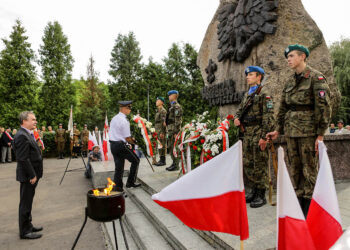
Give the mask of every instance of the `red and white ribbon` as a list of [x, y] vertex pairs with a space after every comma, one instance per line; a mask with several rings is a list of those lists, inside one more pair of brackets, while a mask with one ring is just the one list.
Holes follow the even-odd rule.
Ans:
[[134, 118], [134, 120], [135, 122], [142, 125], [141, 131], [146, 145], [147, 153], [149, 156], [153, 157], [154, 155], [151, 142], [148, 134], [147, 129], [141, 117], [138, 116]]
[[14, 140], [13, 139], [11, 135], [6, 131], [4, 133], [6, 134], [10, 141]]
[[222, 133], [223, 147], [223, 152], [227, 150], [229, 147], [229, 141], [228, 132], [229, 126], [229, 122], [230, 121], [227, 120], [223, 121], [217, 129], [219, 131]]

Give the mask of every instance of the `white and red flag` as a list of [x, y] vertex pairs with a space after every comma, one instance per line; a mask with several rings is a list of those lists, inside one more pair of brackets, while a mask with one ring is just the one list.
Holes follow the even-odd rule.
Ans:
[[109, 159], [109, 153], [108, 155], [109, 149], [108, 145], [109, 143], [109, 135], [108, 137], [109, 127], [108, 123], [107, 112], [106, 114], [104, 127], [103, 134], [103, 148], [104, 158], [107, 162]]
[[284, 160], [284, 153], [282, 147], [279, 147], [278, 152], [278, 165], [277, 188], [277, 250], [285, 250], [306, 249], [311, 250], [316, 249], [312, 239], [304, 216], [300, 206], [292, 184]]
[[98, 132], [98, 137], [99, 137], [98, 139], [99, 143], [98, 145], [100, 149], [99, 153], [100, 152], [101, 153], [102, 161], [105, 161], [105, 158], [103, 150], [103, 141], [101, 139], [101, 134], [102, 133]]
[[89, 130], [89, 137], [88, 146], [88, 150], [92, 150], [93, 148], [93, 146], [98, 145], [97, 142], [96, 137], [92, 135], [92, 134]]
[[241, 240], [245, 240], [249, 237], [248, 222], [245, 198], [245, 193], [243, 180], [242, 143], [243, 142], [239, 141], [229, 149], [185, 175], [156, 194], [152, 195], [153, 200], [160, 205], [168, 209], [178, 217], [183, 223], [192, 228], [200, 230], [222, 232], [240, 236]]
[[68, 131], [70, 131], [70, 137], [73, 138], [73, 133], [74, 135], [73, 130], [73, 106], [71, 106], [70, 113], [70, 115], [68, 125]]
[[323, 142], [319, 141], [319, 160], [320, 166], [314, 191], [307, 218], [307, 222], [311, 236], [317, 249], [323, 250], [324, 249], [329, 249], [343, 233], [341, 224], [341, 220], [339, 207], [330, 163], [327, 152], [327, 148]]

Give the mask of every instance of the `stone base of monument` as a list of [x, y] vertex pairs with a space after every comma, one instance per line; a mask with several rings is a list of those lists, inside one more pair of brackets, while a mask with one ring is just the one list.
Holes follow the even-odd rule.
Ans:
[[[91, 178], [93, 187], [95, 188], [99, 188], [106, 187], [107, 181], [106, 179], [109, 177], [113, 180], [114, 177], [115, 167], [114, 161], [103, 161], [99, 162], [91, 162], [91, 168], [92, 166], [91, 173], [92, 177]], [[130, 164], [126, 161], [125, 163], [125, 167], [124, 176], [128, 176], [129, 172], [128, 168]]]

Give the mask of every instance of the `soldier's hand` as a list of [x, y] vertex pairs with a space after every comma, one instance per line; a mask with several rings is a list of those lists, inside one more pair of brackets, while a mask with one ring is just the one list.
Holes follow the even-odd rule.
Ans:
[[318, 153], [318, 141], [323, 141], [323, 136], [319, 136], [316, 138], [315, 145], [315, 149], [317, 155]]
[[274, 132], [269, 132], [266, 136], [266, 137], [269, 143], [272, 139], [273, 140], [277, 139], [279, 134], [278, 131], [272, 131]]
[[234, 125], [237, 126], [237, 127], [241, 125], [240, 121], [237, 117], [234, 121]]
[[264, 151], [266, 149], [267, 141], [263, 139], [260, 139], [259, 142], [259, 146], [262, 151]]

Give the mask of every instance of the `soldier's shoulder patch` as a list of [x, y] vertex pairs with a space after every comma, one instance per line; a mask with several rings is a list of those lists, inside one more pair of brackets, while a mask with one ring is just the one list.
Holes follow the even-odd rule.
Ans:
[[272, 109], [273, 107], [273, 102], [270, 96], [266, 96], [266, 102], [267, 100], [266, 105], [268, 109]]
[[319, 90], [318, 92], [318, 96], [322, 98], [324, 98], [326, 95], [326, 91], [324, 90]]
[[325, 80], [324, 76], [318, 76], [318, 80]]

